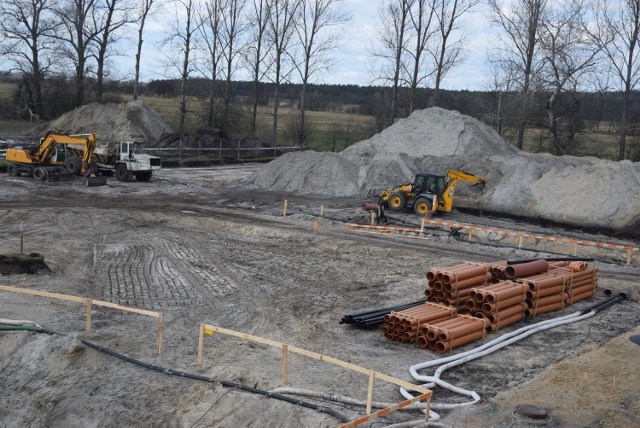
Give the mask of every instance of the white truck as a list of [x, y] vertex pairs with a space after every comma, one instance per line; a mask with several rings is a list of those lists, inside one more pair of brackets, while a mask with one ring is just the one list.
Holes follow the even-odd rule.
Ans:
[[[149, 155], [144, 153], [144, 142], [124, 141], [117, 143], [97, 143], [94, 151], [92, 160], [96, 165], [99, 172], [105, 175], [115, 175], [119, 181], [129, 181], [134, 177], [139, 181], [147, 182], [151, 179], [153, 172], [161, 169], [161, 158], [156, 156]], [[65, 165], [70, 173], [75, 174], [80, 174], [81, 163], [74, 161], [82, 158], [82, 148], [67, 147], [67, 159]]]

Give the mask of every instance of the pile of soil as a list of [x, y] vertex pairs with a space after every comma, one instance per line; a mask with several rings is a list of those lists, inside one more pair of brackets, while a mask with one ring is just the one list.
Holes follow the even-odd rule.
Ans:
[[41, 136], [50, 131], [63, 134], [86, 133], [95, 133], [99, 141], [108, 142], [117, 142], [126, 140], [143, 141], [154, 141], [158, 139], [164, 134], [172, 132], [171, 128], [167, 125], [157, 112], [141, 101], [133, 101], [125, 104], [102, 104], [94, 103], [82, 106], [38, 128], [34, 131], [37, 136]]
[[49, 270], [49, 268], [45, 262], [43, 256], [37, 253], [32, 253], [27, 255], [23, 254], [18, 254], [0, 255], [0, 274], [5, 275], [20, 274], [25, 273], [30, 274], [34, 274], [41, 270]]
[[632, 235], [640, 235], [640, 164], [628, 161], [616, 162], [589, 157], [557, 156], [522, 152], [508, 143], [499, 135], [480, 121], [460, 113], [439, 108], [418, 111], [369, 139], [356, 144], [338, 154], [309, 152], [290, 153], [268, 164], [249, 179], [247, 184], [259, 189], [333, 196], [366, 196], [411, 180], [413, 175], [419, 172], [446, 173], [448, 169], [463, 170], [478, 176], [488, 177], [489, 181], [484, 190], [460, 182], [456, 194], [455, 205], [483, 209], [515, 216], [533, 217], [571, 225], [622, 230]]

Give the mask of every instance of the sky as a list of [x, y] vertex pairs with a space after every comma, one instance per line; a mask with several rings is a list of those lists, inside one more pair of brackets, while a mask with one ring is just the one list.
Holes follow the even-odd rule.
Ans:
[[[384, 0], [343, 0], [343, 7], [352, 17], [350, 23], [341, 30], [342, 47], [333, 51], [334, 63], [331, 71], [317, 76], [314, 83], [370, 85], [383, 84], [372, 80], [369, 50], [376, 41], [379, 22], [378, 9]], [[480, 4], [477, 11], [469, 13], [465, 20], [468, 35], [464, 62], [459, 65], [448, 74], [441, 84], [444, 89], [471, 90], [485, 90], [489, 88], [487, 80], [489, 74], [486, 63], [486, 57], [490, 45], [491, 31], [487, 14]], [[145, 28], [141, 72], [141, 81], [168, 78], [168, 73], [161, 67], [162, 51], [161, 41], [169, 30], [174, 17], [170, 6], [166, 12], [156, 14]], [[132, 73], [133, 67], [134, 48], [131, 47], [127, 55], [118, 59], [121, 73]], [[249, 78], [238, 73], [235, 79]], [[131, 45], [135, 45], [135, 41], [131, 40]]]

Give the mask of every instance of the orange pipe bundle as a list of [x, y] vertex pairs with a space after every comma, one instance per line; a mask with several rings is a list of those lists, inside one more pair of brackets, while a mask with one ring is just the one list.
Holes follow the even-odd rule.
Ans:
[[485, 329], [488, 324], [485, 320], [467, 316], [458, 315], [457, 317], [436, 323], [422, 325], [418, 331], [416, 343], [419, 347], [424, 348], [428, 347], [442, 353], [446, 351], [483, 337], [486, 333]]
[[430, 303], [425, 304], [401, 311], [388, 313], [384, 318], [383, 332], [386, 338], [405, 343], [411, 343], [415, 342], [418, 329], [423, 323], [429, 323], [449, 319], [457, 314], [456, 308], [446, 307], [442, 305]]

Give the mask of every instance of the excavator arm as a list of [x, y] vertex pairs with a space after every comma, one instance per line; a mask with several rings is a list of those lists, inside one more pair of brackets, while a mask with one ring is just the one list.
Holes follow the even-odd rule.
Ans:
[[466, 181], [477, 184], [480, 183], [485, 184], [488, 180], [488, 178], [478, 177], [472, 174], [459, 170], [449, 170], [447, 176], [447, 184], [441, 198], [438, 202], [441, 211], [450, 212], [452, 209], [454, 196], [458, 180]]

